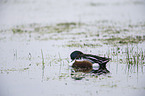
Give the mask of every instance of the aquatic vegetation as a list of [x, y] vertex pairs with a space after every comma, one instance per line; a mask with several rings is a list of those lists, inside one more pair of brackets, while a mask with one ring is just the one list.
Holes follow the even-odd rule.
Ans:
[[47, 33], [55, 33], [68, 32], [75, 28], [80, 27], [82, 25], [79, 21], [78, 23], [76, 22], [69, 22], [65, 23], [59, 23], [55, 25], [50, 26], [52, 25], [48, 26], [40, 27], [39, 32], [41, 32], [45, 31]]
[[89, 5], [94, 7], [99, 6], [103, 6], [108, 4], [104, 3], [92, 3], [94, 2], [90, 3]]
[[30, 24], [29, 26], [27, 25], [28, 26], [24, 25], [18, 26], [17, 27], [12, 29], [12, 31], [14, 34], [17, 33], [37, 33], [42, 34], [55, 33], [68, 32], [75, 28], [81, 27], [83, 24], [84, 23], [76, 22], [68, 22], [64, 23], [60, 23], [52, 25], [48, 25], [42, 26], [38, 24]]
[[41, 48], [42, 61], [42, 80], [43, 82], [44, 75], [44, 71], [45, 65], [44, 61], [43, 52]]
[[145, 49], [140, 47], [139, 48], [137, 44], [126, 44], [128, 45], [120, 46], [115, 46], [110, 48], [110, 51], [109, 49], [107, 53], [106, 53], [108, 57], [112, 58], [112, 60], [111, 61], [115, 63], [116, 63], [116, 72], [119, 69], [121, 69], [117, 67], [121, 64], [125, 65], [127, 67], [124, 70], [125, 72], [128, 71], [128, 73], [131, 72], [136, 72], [134, 73], [143, 72], [144, 68], [143, 67], [145, 64]]
[[21, 33], [26, 32], [24, 30], [20, 29], [13, 28], [12, 31], [14, 33]]
[[130, 67], [135, 66], [137, 66], [137, 70], [138, 70], [138, 66], [141, 65], [142, 67], [145, 63], [145, 50], [140, 49], [137, 47], [135, 47], [129, 48], [127, 45], [126, 52], [127, 57], [126, 58], [128, 66], [128, 69], [130, 69]]
[[42, 63], [43, 67], [45, 63], [44, 62], [43, 52], [41, 48], [42, 61]]
[[103, 46], [99, 44], [93, 44], [87, 43], [81, 44], [83, 43], [74, 43], [76, 42], [69, 44], [65, 45], [68, 47], [82, 47], [80, 48], [89, 47], [94, 48], [99, 46]]
[[114, 60], [113, 58], [117, 57], [118, 61], [120, 61], [121, 64], [121, 62], [124, 63], [134, 65], [138, 64], [143, 65], [145, 63], [144, 59], [145, 61], [145, 50], [142, 48], [138, 48], [138, 46], [127, 44], [129, 45], [122, 47], [120, 47], [116, 46], [118, 47], [113, 47], [109, 50], [108, 51], [110, 52], [107, 53], [109, 57], [110, 57]]
[[133, 37], [129, 36], [124, 38], [118, 37], [114, 37], [106, 39], [101, 40], [106, 44], [116, 44], [114, 45], [119, 44], [129, 44], [138, 43], [144, 41], [145, 41], [145, 38], [144, 40], [143, 36], [139, 36]]
[[126, 57], [128, 64], [134, 65], [138, 64], [136, 65], [140, 64], [144, 64], [145, 62], [143, 62], [145, 59], [145, 51], [141, 49], [138, 49], [138, 46], [136, 49], [135, 47], [129, 48], [128, 45], [126, 49], [127, 59]]
[[27, 68], [23, 68], [15, 69], [17, 68], [5, 69], [0, 69], [1, 72], [7, 72], [20, 71], [24, 71], [29, 69], [29, 67], [25, 67]]
[[64, 23], [58, 23], [57, 26], [62, 26], [67, 28], [74, 27], [78, 25], [81, 25], [80, 21], [79, 23], [71, 22], [68, 23], [68, 22]]

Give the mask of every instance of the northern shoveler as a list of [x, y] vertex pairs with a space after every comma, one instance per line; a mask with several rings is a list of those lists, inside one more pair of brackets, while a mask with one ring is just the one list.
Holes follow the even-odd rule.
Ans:
[[99, 64], [99, 69], [106, 69], [106, 65], [111, 59], [110, 58], [102, 57], [90, 54], [85, 54], [80, 51], [75, 51], [70, 54], [70, 55], [72, 62], [71, 61], [70, 66], [72, 66], [74, 68], [79, 69], [83, 69], [81, 68], [88, 70], [92, 69], [94, 64], [96, 63]]

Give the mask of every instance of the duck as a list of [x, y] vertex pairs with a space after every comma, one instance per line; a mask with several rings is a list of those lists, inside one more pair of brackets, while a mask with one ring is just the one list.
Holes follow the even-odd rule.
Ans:
[[[82, 71], [90, 70], [88, 71], [92, 70], [94, 71], [92, 72], [97, 72], [101, 70], [106, 70], [106, 65], [111, 59], [112, 58], [101, 57], [96, 55], [90, 54], [86, 54], [80, 51], [76, 51], [78, 50], [74, 51], [70, 54], [71, 61], [72, 60], [70, 64], [69, 65], [74, 68], [75, 68], [75, 70], [79, 71], [82, 70], [80, 71], [84, 70]], [[95, 67], [97, 63], [99, 68], [97, 70], [93, 70], [94, 66], [95, 64]]]

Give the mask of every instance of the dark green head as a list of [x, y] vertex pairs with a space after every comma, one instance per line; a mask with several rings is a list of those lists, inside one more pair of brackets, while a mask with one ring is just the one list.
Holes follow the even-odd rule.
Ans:
[[72, 52], [70, 56], [72, 60], [76, 59], [79, 55], [84, 54], [80, 51], [76, 51]]

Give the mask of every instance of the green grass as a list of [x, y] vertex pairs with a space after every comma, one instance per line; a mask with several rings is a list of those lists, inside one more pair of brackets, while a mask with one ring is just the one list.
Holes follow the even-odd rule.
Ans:
[[83, 44], [81, 43], [74, 43], [76, 42], [69, 44], [65, 45], [68, 47], [82, 47], [80, 48], [89, 47], [94, 48], [99, 46], [103, 46], [99, 44], [84, 43]]
[[101, 40], [106, 43], [107, 45], [107, 43], [110, 44], [116, 44], [114, 45], [119, 44], [129, 44], [138, 43], [144, 41], [144, 40], [142, 36], [138, 36], [134, 37], [128, 36], [129, 37], [122, 38], [118, 37], [114, 37], [106, 39]]
[[41, 49], [42, 61], [42, 63], [43, 67], [45, 63], [44, 62], [44, 58], [42, 49]]
[[41, 49], [42, 61], [42, 83], [43, 81], [44, 75], [44, 71], [45, 67], [44, 58], [42, 49]]
[[127, 46], [126, 51], [127, 58], [126, 59], [128, 64], [134, 65], [143, 64], [145, 63], [144, 61], [143, 63], [145, 56], [145, 51], [142, 50], [144, 49], [139, 49], [138, 47], [134, 47], [130, 48]]
[[29, 69], [29, 67], [25, 67], [27, 68], [23, 68], [15, 69], [17, 68], [6, 69], [2, 70], [2, 68], [0, 71], [2, 72], [3, 71], [7, 72], [20, 71], [24, 71]]
[[143, 67], [145, 63], [145, 49], [138, 46], [138, 44], [130, 44], [123, 46], [111, 47], [110, 50], [108, 50], [106, 54], [108, 54], [104, 57], [109, 57], [113, 60], [110, 61], [116, 63], [116, 69], [118, 69], [118, 64], [124, 64], [126, 65], [125, 72], [128, 70], [128, 72], [133, 72], [138, 73], [140, 69], [143, 73]]
[[26, 31], [23, 30], [18, 28], [17, 30], [17, 28], [13, 28], [12, 31], [14, 33], [22, 33]]
[[37, 33], [42, 34], [55, 33], [68, 32], [72, 30], [73, 29], [81, 27], [83, 25], [85, 25], [83, 23], [79, 22], [64, 22], [55, 24], [52, 25], [48, 25], [42, 26], [38, 24], [23, 25], [20, 25], [15, 28], [12, 28], [11, 30], [14, 34], [19, 33], [17, 34], [24, 33]]

